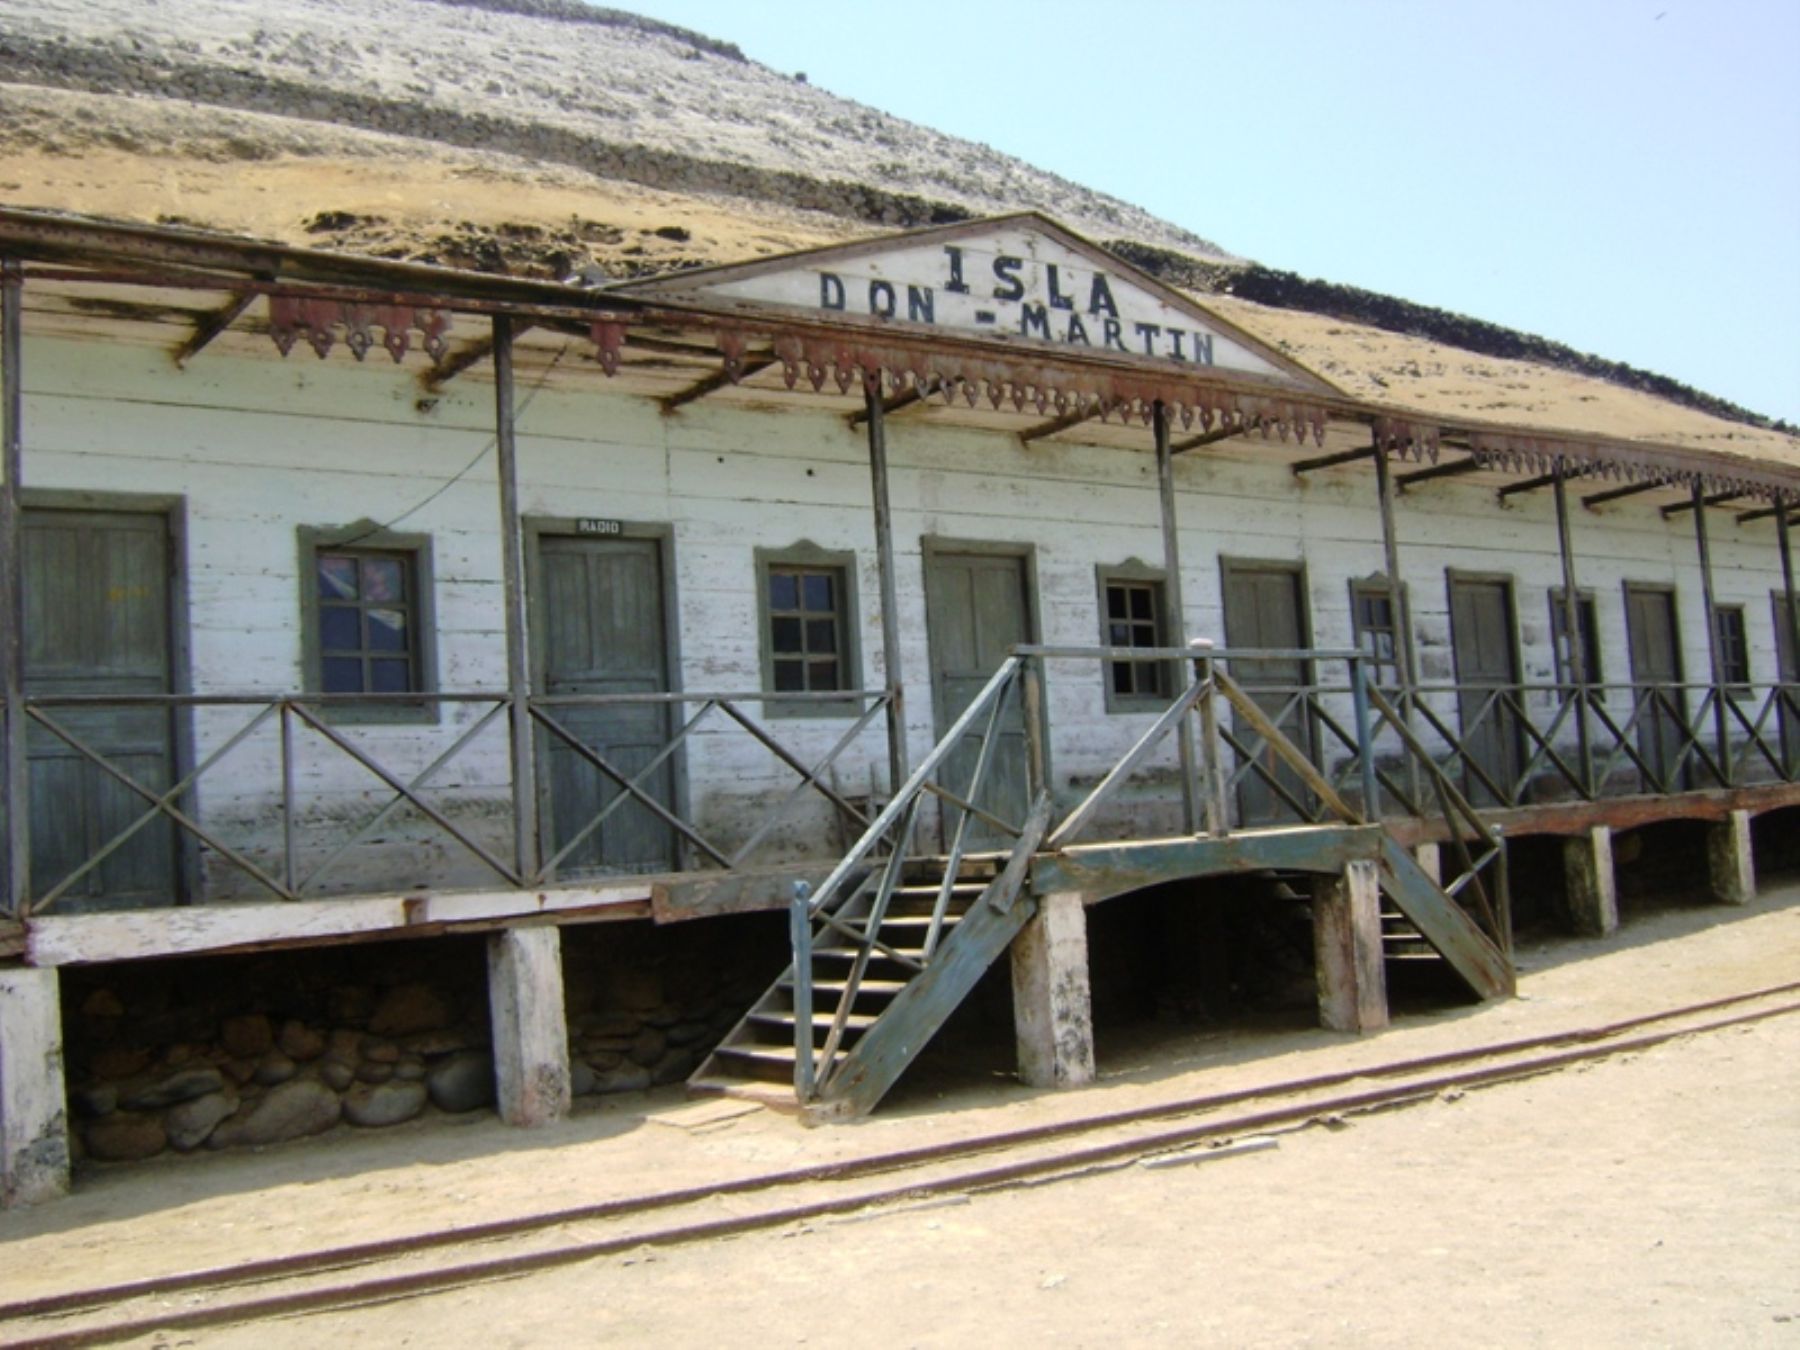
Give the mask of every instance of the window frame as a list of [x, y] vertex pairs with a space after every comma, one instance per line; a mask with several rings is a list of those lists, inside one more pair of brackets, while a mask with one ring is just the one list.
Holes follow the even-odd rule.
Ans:
[[[1163, 711], [1174, 700], [1177, 681], [1176, 662], [1126, 662], [1103, 661], [1101, 675], [1105, 710], [1108, 715]], [[1153, 646], [1170, 647], [1167, 578], [1165, 569], [1152, 567], [1134, 558], [1118, 564], [1096, 565], [1097, 628], [1101, 647], [1111, 647], [1108, 590], [1114, 584], [1151, 587], [1153, 597]], [[1158, 691], [1121, 694], [1114, 689], [1113, 668], [1120, 664], [1152, 664], [1161, 687]]]
[[[1391, 601], [1393, 590], [1385, 573], [1376, 572], [1363, 577], [1351, 577], [1348, 582], [1348, 590], [1351, 646], [1370, 657], [1370, 684], [1379, 689], [1396, 690], [1405, 686], [1407, 675], [1404, 665], [1405, 648], [1400, 636], [1402, 629], [1410, 624], [1410, 594], [1404, 581], [1399, 587], [1399, 613], [1394, 617], [1392, 661], [1384, 661], [1365, 651], [1361, 638], [1366, 630], [1359, 615], [1359, 602], [1365, 595]], [[1394, 673], [1392, 684], [1381, 684], [1379, 671], [1384, 667], [1391, 667]]]
[[[1586, 683], [1589, 688], [1601, 687], [1606, 680], [1603, 659], [1604, 649], [1599, 640], [1599, 619], [1597, 591], [1587, 587], [1577, 587], [1576, 592], [1588, 677]], [[1556, 586], [1547, 590], [1550, 620], [1549, 635], [1553, 660], [1552, 671], [1558, 686], [1575, 683], [1565, 669], [1565, 644], [1559, 641], [1564, 615], [1564, 587]]]
[[320, 553], [405, 555], [412, 589], [409, 617], [412, 626], [410, 654], [414, 670], [414, 688], [407, 692], [423, 696], [414, 701], [386, 700], [364, 704], [332, 703], [321, 705], [319, 711], [334, 723], [346, 724], [432, 725], [441, 721], [441, 704], [427, 696], [438, 692], [437, 648], [432, 541], [430, 534], [393, 532], [368, 521], [344, 527], [303, 526], [298, 528], [301, 636], [302, 686], [307, 693], [324, 693], [322, 611], [318, 593], [317, 566]]
[[[1741, 603], [1719, 603], [1712, 606], [1713, 641], [1717, 644], [1719, 676], [1724, 691], [1736, 697], [1749, 694], [1753, 683], [1749, 631], [1745, 606]], [[1728, 667], [1733, 653], [1730, 649], [1734, 644], [1740, 664], [1740, 672], [1737, 678]], [[1736, 631], [1728, 643], [1725, 622], [1726, 615], [1734, 620]]]
[[758, 649], [761, 687], [764, 693], [775, 693], [773, 627], [770, 597], [770, 577], [774, 572], [788, 570], [835, 573], [838, 591], [838, 662], [843, 698], [830, 700], [772, 701], [762, 704], [764, 716], [783, 718], [853, 717], [862, 711], [862, 701], [848, 695], [863, 688], [857, 553], [853, 550], [828, 550], [804, 539], [781, 548], [757, 548], [754, 552]]

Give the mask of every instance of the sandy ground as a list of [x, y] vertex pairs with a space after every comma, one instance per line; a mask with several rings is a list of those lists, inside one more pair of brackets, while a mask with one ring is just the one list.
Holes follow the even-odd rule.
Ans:
[[[1340, 1136], [1287, 1136], [1280, 1150], [1183, 1174], [1129, 1173], [986, 1199], [951, 1213], [888, 1219], [795, 1243], [767, 1235], [664, 1255], [650, 1272], [614, 1259], [519, 1283], [366, 1311], [368, 1338], [393, 1343], [436, 1324], [464, 1329], [477, 1309], [506, 1344], [556, 1340], [556, 1315], [604, 1309], [580, 1338], [633, 1339], [657, 1314], [659, 1340], [714, 1336], [722, 1308], [798, 1339], [793, 1301], [880, 1270], [864, 1294], [893, 1344], [935, 1343], [975, 1302], [940, 1324], [922, 1315], [950, 1292], [1010, 1291], [1021, 1327], [1059, 1328], [1078, 1344], [1115, 1323], [1143, 1341], [1203, 1330], [1209, 1338], [1421, 1340], [1454, 1288], [1465, 1334], [1512, 1342], [1553, 1335], [1552, 1309], [1576, 1305], [1596, 1280], [1622, 1338], [1657, 1325], [1655, 1297], [1732, 1314], [1726, 1343], [1800, 1335], [1773, 1315], [1800, 1314], [1797, 1173], [1800, 1129], [1800, 1018], [1719, 1034], [1633, 1059], [1362, 1123]], [[429, 1123], [245, 1153], [90, 1170], [65, 1202], [0, 1216], [0, 1254], [9, 1298], [473, 1222], [870, 1153], [1607, 1021], [1800, 978], [1800, 886], [1782, 886], [1744, 910], [1689, 906], [1636, 917], [1611, 939], [1526, 946], [1520, 998], [1504, 1004], [1405, 1012], [1385, 1034], [1353, 1039], [1313, 1029], [1137, 1032], [1101, 1041], [1102, 1082], [1080, 1093], [1034, 1093], [992, 1075], [931, 1073], [866, 1123], [809, 1131], [783, 1115], [760, 1111], [721, 1129], [690, 1133], [664, 1121], [682, 1102], [672, 1091], [586, 1103], [573, 1119], [542, 1131], [514, 1132], [485, 1117], [463, 1124]], [[296, 1345], [324, 1334], [307, 1321], [271, 1329]], [[1535, 1323], [1490, 1322], [1480, 1309], [1498, 1305]], [[1332, 1288], [1356, 1297], [1337, 1314], [1318, 1301]], [[1690, 1321], [1659, 1338], [1689, 1344], [1703, 1323]], [[1286, 1292], [1250, 1298], [1264, 1275]], [[1244, 1320], [1254, 1305], [1276, 1319], [1259, 1328]]]

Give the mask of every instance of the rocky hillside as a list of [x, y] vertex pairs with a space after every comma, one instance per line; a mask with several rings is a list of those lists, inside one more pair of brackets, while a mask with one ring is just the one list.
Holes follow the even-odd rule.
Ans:
[[1653, 394], [1714, 415], [1767, 427], [1767, 420], [1668, 379], [1479, 321], [1262, 267], [1147, 212], [981, 146], [858, 105], [750, 60], [729, 43], [578, 0], [0, 0], [0, 194], [19, 204], [207, 226], [365, 253], [532, 274], [625, 277], [765, 254], [864, 234], [1037, 206], [1173, 284], [1381, 328], [1496, 357], [1549, 364]]

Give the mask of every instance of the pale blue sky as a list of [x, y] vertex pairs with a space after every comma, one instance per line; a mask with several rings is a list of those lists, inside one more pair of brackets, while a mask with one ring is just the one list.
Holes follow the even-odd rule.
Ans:
[[613, 4], [737, 43], [750, 58], [862, 103], [991, 146], [1134, 203], [1260, 263], [1456, 310], [1669, 375], [1760, 412], [1800, 424], [1800, 0], [1514, 0], [1485, 4], [1401, 0], [897, 0], [799, 4], [724, 0], [610, 0]]

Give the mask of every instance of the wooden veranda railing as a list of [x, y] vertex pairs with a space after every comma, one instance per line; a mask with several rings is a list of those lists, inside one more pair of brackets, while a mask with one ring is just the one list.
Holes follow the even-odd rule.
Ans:
[[[738, 870], [753, 863], [802, 796], [821, 796], [851, 832], [869, 825], [868, 809], [834, 787], [831, 771], [890, 703], [887, 691], [866, 690], [828, 693], [698, 692], [533, 697], [520, 703], [504, 692], [449, 692], [394, 695], [70, 695], [27, 698], [24, 715], [39, 747], [51, 746], [140, 808], [53, 875], [33, 875], [30, 895], [6, 897], [4, 913], [15, 919], [46, 912], [84, 885], [149, 829], [172, 829], [265, 897], [289, 901], [329, 894], [325, 884], [351, 853], [409, 810], [430, 837], [474, 858], [481, 872], [512, 888], [552, 885], [569, 859], [627, 805], [637, 805], [672, 833], [687, 858], [708, 869]], [[476, 757], [475, 745], [521, 717], [538, 730], [545, 745], [564, 746], [605, 789], [601, 806], [554, 841], [499, 848], [458, 819], [470, 789], [443, 784]], [[756, 822], [725, 840], [702, 828], [671, 794], [656, 792], [653, 783], [701, 731], [730, 734], [761, 748], [793, 781], [773, 795]], [[148, 781], [72, 722], [97, 712], [148, 715], [161, 721], [160, 738], [176, 745], [178, 725], [209, 717], [206, 753], [183, 771]], [[567, 724], [573, 711], [631, 708], [683, 709], [687, 715], [645, 762], [628, 769], [604, 745]], [[422, 766], [400, 767], [376, 748], [397, 729], [333, 721], [333, 712], [349, 709], [466, 710], [467, 722], [444, 743], [410, 737]], [[301, 782], [302, 751], [356, 770], [376, 787], [376, 799], [348, 819], [335, 819], [323, 856], [310, 856], [298, 835], [310, 807], [342, 815], [345, 792]], [[746, 711], [750, 706], [795, 706], [823, 701], [855, 709], [825, 754], [806, 759]], [[233, 827], [228, 810], [202, 811], [199, 797], [211, 785], [236, 793], [269, 785], [272, 778], [277, 829]], [[6, 848], [30, 848], [31, 801], [6, 812]], [[509, 775], [495, 789], [515, 822], [536, 782], [521, 786]], [[55, 813], [59, 803], [43, 802], [39, 814]]]

